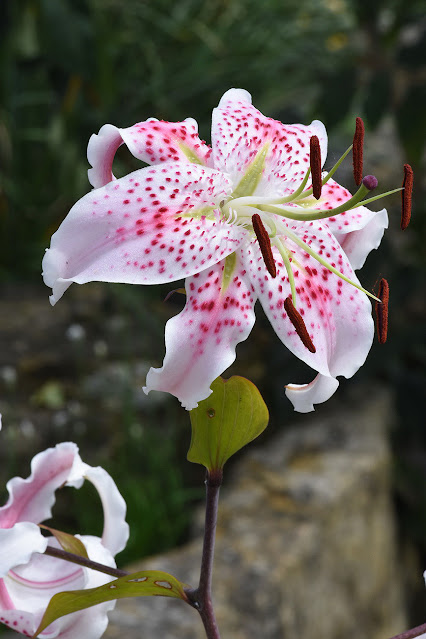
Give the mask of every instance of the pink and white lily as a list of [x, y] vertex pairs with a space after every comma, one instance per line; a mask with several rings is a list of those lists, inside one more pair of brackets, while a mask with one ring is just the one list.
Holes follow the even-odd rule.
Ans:
[[[55, 538], [43, 536], [38, 524], [51, 517], [51, 510], [55, 500], [55, 490], [64, 485], [79, 488], [87, 478], [98, 491], [104, 511], [104, 525], [102, 538], [88, 535], [75, 535], [83, 543], [91, 560], [109, 566], [115, 566], [114, 556], [125, 547], [129, 534], [128, 526], [125, 520], [126, 505], [110, 475], [102, 468], [89, 466], [80, 459], [77, 446], [72, 443], [62, 443], [36, 455], [31, 462], [31, 475], [25, 479], [16, 476], [7, 483], [9, 498], [6, 504], [0, 508], [0, 622], [27, 636], [32, 636], [38, 626], [51, 597], [58, 592], [99, 586], [111, 580], [108, 575], [53, 557], [43, 554], [48, 546], [60, 547]], [[86, 610], [61, 617], [38, 636], [42, 637], [68, 639], [98, 639], [104, 632], [108, 623], [107, 612], [114, 607], [115, 602], [106, 602]]]
[[[226, 92], [213, 112], [211, 147], [199, 139], [195, 120], [173, 123], [150, 119], [123, 130], [108, 124], [89, 140], [89, 180], [95, 189], [78, 201], [54, 235], [43, 261], [44, 282], [52, 289], [51, 304], [55, 304], [72, 282], [104, 281], [143, 284], [169, 283], [185, 277], [186, 304], [181, 313], [168, 321], [165, 332], [166, 354], [162, 368], [150, 368], [144, 391], [162, 390], [177, 396], [185, 408], [191, 409], [211, 394], [210, 383], [234, 362], [236, 345], [247, 338], [255, 321], [254, 304], [259, 300], [278, 337], [296, 355], [319, 373], [315, 379], [304, 386], [288, 385], [286, 393], [297, 411], [307, 412], [334, 393], [338, 385], [337, 376], [351, 377], [364, 362], [372, 343], [374, 331], [370, 303], [353, 270], [362, 266], [369, 252], [378, 246], [388, 222], [386, 209], [375, 213], [359, 203], [369, 190], [362, 185], [354, 197], [331, 178], [337, 166], [323, 176], [321, 199], [314, 199], [310, 185], [310, 138], [317, 136], [323, 164], [327, 153], [327, 135], [322, 123], [314, 120], [309, 126], [284, 124], [264, 116], [251, 103], [250, 93], [238, 88]], [[150, 165], [116, 180], [111, 170], [116, 149], [124, 142], [135, 157]], [[277, 277], [268, 272], [253, 226], [252, 215], [258, 214], [270, 240]], [[312, 353], [302, 342], [283, 304], [290, 295], [315, 347]]]

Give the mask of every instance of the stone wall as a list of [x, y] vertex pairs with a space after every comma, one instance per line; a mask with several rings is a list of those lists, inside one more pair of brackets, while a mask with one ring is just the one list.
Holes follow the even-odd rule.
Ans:
[[[400, 584], [402, 577], [398, 568], [394, 523], [390, 493], [390, 461], [387, 437], [393, 411], [386, 394], [374, 393], [354, 399], [353, 403], [329, 414], [324, 407], [263, 446], [253, 444], [226, 478], [221, 497], [214, 576], [214, 599], [222, 639], [385, 639], [407, 628]], [[119, 600], [106, 635], [106, 639], [153, 637], [164, 639], [202, 639], [205, 635], [197, 613], [179, 601], [160, 598]], [[195, 521], [195, 539], [184, 547], [131, 566], [134, 571], [149, 568], [166, 570], [191, 585], [196, 585], [201, 551], [201, 523], [203, 515], [200, 511]]]

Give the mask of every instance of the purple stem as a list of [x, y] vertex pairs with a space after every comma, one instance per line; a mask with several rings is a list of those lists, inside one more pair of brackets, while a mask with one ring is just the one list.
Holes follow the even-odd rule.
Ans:
[[413, 639], [419, 636], [424, 633], [426, 633], [426, 623], [425, 623], [421, 625], [410, 629], [404, 632], [394, 636], [390, 639]]
[[106, 574], [117, 578], [125, 576], [129, 574], [128, 572], [115, 568], [107, 566], [78, 555], [56, 548], [49, 546], [47, 546], [44, 554], [77, 564]]
[[219, 494], [223, 475], [222, 470], [207, 471], [206, 486], [206, 505], [204, 539], [200, 573], [199, 586], [195, 589], [189, 589], [185, 591], [188, 598], [189, 602], [199, 613], [205, 628], [207, 639], [220, 639], [220, 635], [215, 616], [212, 601], [211, 593], [212, 573], [218, 508]]

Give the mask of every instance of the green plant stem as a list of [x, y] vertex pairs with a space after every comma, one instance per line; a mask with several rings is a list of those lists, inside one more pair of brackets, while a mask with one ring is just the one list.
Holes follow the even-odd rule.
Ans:
[[184, 591], [188, 597], [189, 602], [199, 613], [205, 629], [207, 639], [221, 639], [214, 612], [211, 594], [212, 573], [214, 554], [215, 538], [217, 519], [219, 495], [223, 475], [222, 470], [207, 472], [206, 485], [206, 505], [204, 538], [199, 583], [198, 588]]
[[70, 562], [98, 571], [117, 578], [125, 576], [129, 574], [128, 572], [115, 568], [104, 565], [86, 558], [54, 547], [48, 546], [46, 549], [44, 554]]
[[421, 625], [410, 629], [404, 632], [394, 636], [390, 639], [414, 639], [425, 633], [426, 633], [426, 623], [425, 623]]

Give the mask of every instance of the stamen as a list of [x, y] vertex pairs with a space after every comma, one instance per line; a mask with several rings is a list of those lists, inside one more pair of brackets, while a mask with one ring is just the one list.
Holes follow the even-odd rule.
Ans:
[[293, 304], [291, 297], [287, 297], [284, 302], [284, 307], [287, 313], [289, 318], [302, 342], [305, 346], [311, 353], [315, 353], [316, 349], [309, 335], [305, 324], [301, 315], [296, 309]]
[[353, 169], [354, 179], [357, 186], [361, 185], [363, 170], [363, 150], [364, 134], [365, 130], [363, 121], [360, 117], [356, 117], [356, 123], [355, 132], [353, 140]]
[[312, 182], [313, 196], [318, 200], [321, 196], [322, 183], [321, 174], [321, 154], [319, 141], [318, 137], [314, 135], [310, 139], [310, 166], [312, 178]]
[[379, 343], [383, 344], [387, 341], [388, 321], [389, 286], [387, 280], [382, 277], [379, 287], [379, 296], [382, 302], [377, 301], [375, 306], [376, 314], [376, 324], [378, 339]]
[[253, 229], [256, 235], [263, 258], [267, 269], [272, 278], [275, 278], [277, 273], [269, 236], [262, 222], [260, 215], [256, 213], [252, 217]]
[[293, 305], [296, 306], [297, 301], [295, 280], [289, 256], [287, 250], [279, 238], [275, 236], [274, 240], [274, 244], [277, 248], [283, 258], [283, 262], [286, 269], [291, 289]]
[[413, 185], [413, 172], [412, 167], [408, 164], [404, 164], [404, 178], [402, 186], [403, 187], [402, 196], [402, 203], [401, 226], [401, 230], [405, 230], [408, 226], [411, 216], [412, 195]]
[[317, 253], [305, 242], [299, 238], [297, 234], [292, 231], [287, 227], [280, 228], [278, 225], [279, 231], [284, 235], [285, 235], [304, 250], [321, 264], [326, 267], [329, 271], [333, 273], [349, 284], [350, 284], [373, 299], [379, 301], [379, 299], [374, 295], [355, 282], [351, 280], [339, 271]]

